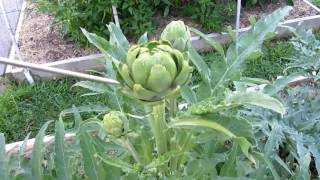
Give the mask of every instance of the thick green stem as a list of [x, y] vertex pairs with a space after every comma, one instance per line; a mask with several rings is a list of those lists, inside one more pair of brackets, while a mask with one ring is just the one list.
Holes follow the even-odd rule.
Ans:
[[169, 101], [169, 114], [171, 118], [174, 118], [176, 115], [178, 109], [177, 105], [177, 101], [176, 98], [172, 97], [174, 98], [170, 98]]
[[[183, 136], [177, 136], [177, 134], [175, 134], [173, 141], [171, 143], [171, 147], [177, 150], [179, 150], [179, 152], [185, 153], [187, 151], [191, 138], [191, 133], [185, 133], [187, 134], [183, 134]], [[180, 166], [183, 162], [183, 158], [186, 156], [183, 154], [179, 155], [178, 155], [172, 158], [170, 162], [170, 166], [172, 170], [172, 171], [176, 171]], [[178, 143], [179, 142], [181, 143]]]
[[128, 138], [122, 138], [121, 141], [123, 145], [124, 146], [125, 146], [133, 157], [136, 162], [140, 164], [141, 164], [141, 162], [139, 158], [138, 154], [131, 142], [130, 142]]
[[167, 127], [165, 119], [165, 102], [163, 101], [159, 104], [153, 105], [152, 108], [152, 115], [151, 113], [152, 118], [150, 118], [150, 123], [155, 139], [158, 156], [165, 154], [167, 151], [167, 139], [166, 135]]
[[[152, 112], [150, 116], [149, 121], [155, 141], [158, 157], [165, 154], [167, 151], [167, 145], [168, 141], [166, 133], [167, 133], [167, 126], [165, 118], [165, 102], [164, 100], [159, 103], [150, 106], [146, 106], [146, 110], [150, 111], [150, 107]], [[164, 165], [159, 167], [159, 172], [162, 174], [167, 174], [168, 172], [168, 167]]]

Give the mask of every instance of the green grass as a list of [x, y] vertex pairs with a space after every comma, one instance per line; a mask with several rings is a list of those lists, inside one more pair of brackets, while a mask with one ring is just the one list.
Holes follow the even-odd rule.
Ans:
[[[32, 132], [31, 136], [34, 137], [42, 125], [49, 120], [57, 120], [60, 112], [65, 109], [70, 108], [74, 105], [76, 106], [93, 104], [104, 105], [109, 99], [104, 95], [79, 97], [84, 91], [78, 88], [70, 88], [77, 81], [71, 80], [56, 80], [48, 82], [39, 82], [32, 86], [28, 85], [18, 86], [14, 86], [0, 96], [0, 131], [5, 134], [7, 142], [19, 141], [24, 139], [28, 132]], [[52, 127], [48, 129], [52, 130]]]
[[289, 62], [288, 58], [290, 58], [295, 54], [295, 50], [290, 42], [284, 41], [277, 41], [275, 42], [270, 42], [265, 44], [262, 49], [263, 55], [260, 57], [256, 59], [251, 59], [247, 61], [246, 60], [245, 69], [242, 75], [249, 77], [261, 78], [269, 80], [273, 80], [277, 78], [277, 76], [283, 75], [283, 71], [286, 67], [286, 66]]

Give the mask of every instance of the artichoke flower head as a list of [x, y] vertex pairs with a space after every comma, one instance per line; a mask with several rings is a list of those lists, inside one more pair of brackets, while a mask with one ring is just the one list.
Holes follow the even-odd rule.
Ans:
[[103, 121], [103, 128], [107, 133], [109, 136], [118, 138], [126, 134], [126, 132], [128, 129], [127, 119], [123, 113], [116, 111], [112, 111], [110, 112], [104, 116]]
[[119, 73], [125, 85], [125, 92], [140, 100], [154, 102], [162, 99], [180, 86], [185, 84], [191, 77], [192, 68], [189, 66], [188, 57], [184, 55], [179, 51], [173, 48], [172, 47], [169, 41], [151, 41], [150, 43], [135, 45], [130, 48], [128, 52], [126, 64], [122, 64], [119, 68]]
[[180, 20], [178, 21], [173, 21], [166, 26], [161, 35], [161, 40], [165, 40], [169, 41], [172, 45], [172, 47], [182, 52], [186, 51], [190, 42], [191, 37], [190, 32], [188, 28], [184, 23], [184, 22]]

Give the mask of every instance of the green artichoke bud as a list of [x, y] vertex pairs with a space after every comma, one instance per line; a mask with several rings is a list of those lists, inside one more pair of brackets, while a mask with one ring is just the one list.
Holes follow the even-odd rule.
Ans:
[[142, 44], [133, 46], [129, 49], [127, 57], [127, 64], [120, 65], [119, 72], [126, 86], [125, 91], [134, 97], [141, 100], [148, 101], [157, 101], [162, 99], [169, 94], [179, 86], [184, 85], [191, 77], [192, 68], [189, 66], [188, 57], [172, 47], [169, 41], [153, 41], [146, 44]]
[[161, 35], [161, 40], [165, 40], [169, 41], [172, 45], [172, 47], [178, 50], [183, 52], [187, 50], [188, 43], [190, 42], [191, 37], [190, 32], [186, 25], [185, 25], [183, 21], [172, 21], [171, 23], [166, 26]]
[[108, 134], [109, 135], [117, 138], [120, 137], [125, 134], [128, 129], [127, 120], [124, 114], [120, 112], [116, 111], [112, 111], [110, 112], [104, 116], [103, 121], [103, 127], [104, 129]]

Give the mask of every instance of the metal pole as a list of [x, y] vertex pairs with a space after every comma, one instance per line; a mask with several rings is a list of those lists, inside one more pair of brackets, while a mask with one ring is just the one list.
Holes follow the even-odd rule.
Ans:
[[115, 5], [112, 5], [113, 16], [114, 18], [115, 24], [119, 29], [120, 27], [120, 26], [118, 14], [117, 9]]
[[21, 67], [28, 68], [41, 71], [52, 73], [65, 75], [74, 77], [82, 79], [90, 80], [104, 83], [115, 84], [119, 84], [119, 82], [115, 80], [97, 76], [87, 74], [83, 73], [75, 72], [68, 70], [60, 69], [52, 67], [35, 64], [21, 61], [13, 61], [6, 58], [4, 58], [0, 57], [0, 63], [9, 64], [15, 66]]
[[[3, 18], [8, 30], [9, 35], [11, 39], [14, 50], [15, 48], [16, 54], [17, 56], [20, 61], [23, 61], [23, 59], [18, 46], [16, 42], [16, 40], [13, 34], [13, 32], [9, 22], [8, 19], [6, 12], [4, 7], [3, 0], [0, 0], [0, 8], [2, 12], [3, 10]], [[24, 73], [29, 83], [32, 84], [34, 83], [34, 81], [28, 69], [24, 69]]]
[[238, 55], [238, 40], [239, 36], [240, 22], [241, 5], [241, 0], [237, 0], [237, 8], [236, 23], [236, 43], [235, 41], [236, 45], [236, 52]]

